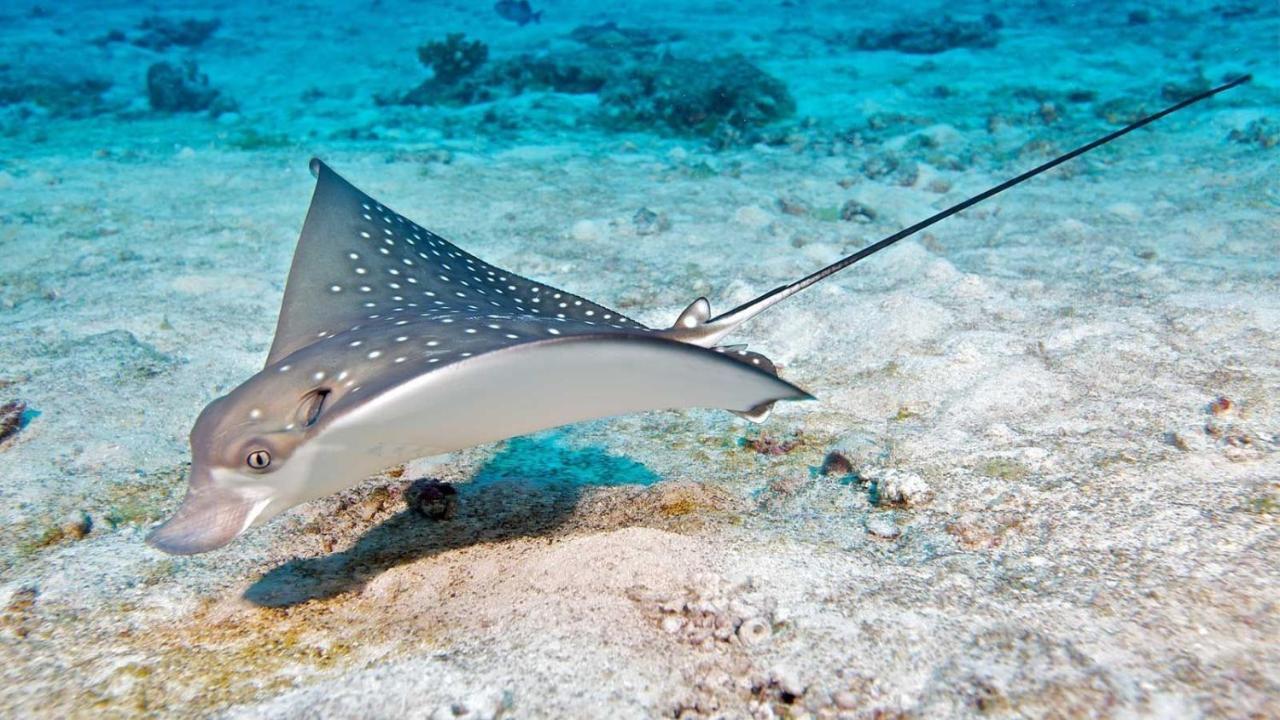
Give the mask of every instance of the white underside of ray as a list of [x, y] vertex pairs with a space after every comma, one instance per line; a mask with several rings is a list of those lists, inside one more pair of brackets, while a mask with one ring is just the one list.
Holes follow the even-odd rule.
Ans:
[[[333, 421], [312, 442], [339, 456], [352, 453], [373, 457], [381, 468], [415, 458], [443, 453], [580, 421], [649, 410], [703, 407], [747, 411], [774, 400], [807, 398], [807, 393], [784, 381], [719, 354], [674, 342], [647, 338], [594, 336], [543, 342], [500, 350], [417, 377], [381, 394]], [[338, 488], [313, 488], [323, 495]]]

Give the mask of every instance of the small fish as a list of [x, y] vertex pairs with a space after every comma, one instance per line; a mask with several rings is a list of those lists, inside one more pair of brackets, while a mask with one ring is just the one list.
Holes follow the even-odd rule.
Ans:
[[187, 496], [175, 514], [147, 537], [152, 546], [172, 554], [201, 553], [224, 546], [245, 531], [294, 506], [352, 487], [371, 475], [396, 464], [584, 420], [657, 409], [721, 408], [760, 423], [778, 401], [813, 399], [809, 393], [782, 378], [768, 357], [720, 341], [759, 313], [900, 240], [1078, 156], [1182, 108], [1249, 80], [1247, 75], [1156, 113], [993, 187], [794, 282], [778, 287], [714, 318], [706, 298], [696, 298], [668, 328], [650, 328], [602, 304], [490, 264], [398, 214], [345, 180], [318, 159], [311, 162], [318, 181], [289, 275], [272, 345], [264, 369], [202, 410], [191, 433], [192, 461]]
[[528, 0], [500, 0], [494, 5], [494, 9], [501, 18], [515, 23], [522, 27], [531, 22], [540, 23], [542, 15], [541, 11], [533, 11]]

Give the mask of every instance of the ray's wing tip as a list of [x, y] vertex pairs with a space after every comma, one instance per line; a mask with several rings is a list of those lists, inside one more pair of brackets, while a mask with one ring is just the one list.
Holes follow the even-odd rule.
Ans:
[[813, 401], [820, 399], [803, 388], [780, 378], [778, 378], [788, 385], [793, 394], [779, 398], [779, 400], [788, 401], [798, 401], [802, 402]]
[[308, 166], [312, 176], [318, 179], [322, 169], [327, 169], [327, 165], [317, 156], [314, 156], [309, 159]]

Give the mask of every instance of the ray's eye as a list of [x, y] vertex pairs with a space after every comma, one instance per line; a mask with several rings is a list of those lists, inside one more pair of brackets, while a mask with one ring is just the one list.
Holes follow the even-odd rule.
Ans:
[[257, 450], [250, 453], [246, 459], [248, 466], [254, 469], [259, 470], [267, 468], [271, 462], [271, 458], [270, 453], [264, 450]]

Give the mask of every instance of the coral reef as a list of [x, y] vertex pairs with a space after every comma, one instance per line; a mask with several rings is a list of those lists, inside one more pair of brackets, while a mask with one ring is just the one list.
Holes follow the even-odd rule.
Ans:
[[789, 453], [805, 444], [805, 439], [802, 430], [797, 430], [786, 437], [782, 437], [769, 432], [761, 432], [753, 437], [746, 437], [741, 440], [741, 445], [746, 448], [762, 455], [781, 455]]
[[388, 104], [423, 105], [469, 105], [517, 96], [527, 92], [550, 91], [571, 94], [598, 93], [630, 60], [630, 56], [621, 52], [589, 50], [537, 56], [523, 55], [489, 63], [478, 72], [473, 68], [461, 74], [454, 74], [462, 69], [450, 67], [443, 80], [437, 74], [404, 95], [378, 98], [380, 102]]
[[445, 520], [453, 517], [457, 510], [458, 496], [456, 488], [435, 478], [418, 478], [403, 492], [407, 506], [430, 520]]
[[174, 46], [190, 48], [202, 45], [221, 26], [221, 21], [217, 19], [204, 20], [194, 19], [175, 20], [159, 16], [152, 16], [143, 20], [137, 28], [143, 33], [131, 41], [136, 46], [158, 51], [162, 51]]
[[480, 41], [467, 41], [464, 33], [451, 33], [442, 41], [432, 41], [418, 47], [418, 56], [423, 65], [433, 70], [435, 81], [449, 85], [474, 72], [488, 60], [488, 47]]
[[478, 40], [468, 41], [463, 33], [452, 33], [442, 40], [434, 40], [418, 47], [418, 60], [432, 72], [432, 76], [405, 94], [376, 95], [374, 100], [380, 104], [396, 104], [420, 106], [429, 105], [465, 105], [488, 101], [495, 98], [494, 81], [488, 77], [477, 80], [476, 71], [486, 64], [488, 57], [488, 46]]
[[927, 483], [916, 474], [893, 468], [874, 467], [866, 469], [859, 478], [868, 484], [868, 500], [873, 506], [906, 508], [927, 503], [933, 494]]
[[[916, 163], [893, 152], [881, 152], [868, 157], [862, 164], [862, 172], [865, 177], [874, 180], [886, 180], [902, 186], [910, 186], [915, 184], [919, 171]], [[869, 219], [875, 219], [875, 212], [871, 212]]]
[[542, 55], [529, 54], [489, 62], [487, 47], [478, 41], [466, 41], [462, 34], [453, 34], [419, 48], [420, 60], [434, 70], [435, 75], [407, 93], [378, 96], [378, 103], [410, 105], [468, 105], [518, 96], [527, 92], [546, 91], [570, 94], [598, 93], [601, 108], [596, 120], [608, 129], [709, 137], [719, 147], [760, 141], [759, 129], [794, 113], [795, 104], [784, 83], [739, 55], [713, 59], [692, 59], [656, 54], [643, 49], [644, 43], [601, 43], [595, 33], [578, 33], [591, 41], [587, 49]]
[[988, 14], [976, 21], [961, 21], [945, 15], [939, 19], [920, 17], [903, 18], [888, 29], [867, 29], [859, 32], [853, 40], [855, 47], [865, 50], [892, 50], [913, 54], [935, 54], [958, 48], [994, 48], [998, 41], [998, 31], [1004, 24], [995, 14]]
[[646, 207], [640, 207], [633, 216], [632, 221], [633, 228], [636, 234], [641, 236], [657, 234], [670, 229], [671, 224], [667, 215], [652, 210]]
[[741, 56], [736, 56], [715, 60], [681, 59], [667, 56], [649, 63], [639, 63], [602, 89], [600, 99], [606, 126], [634, 130], [662, 130], [720, 138], [721, 144], [740, 144], [757, 140], [751, 131], [792, 114], [796, 106], [785, 85]]
[[851, 461], [842, 453], [838, 451], [831, 451], [824, 458], [822, 464], [819, 469], [819, 475], [826, 476], [844, 477], [854, 474], [855, 470]]
[[20, 400], [13, 400], [0, 405], [0, 444], [15, 436], [22, 427], [24, 414], [27, 408], [26, 403]]
[[33, 107], [51, 116], [76, 119], [96, 116], [111, 109], [102, 95], [113, 86], [110, 80], [98, 77], [68, 77], [54, 74], [42, 69], [31, 69], [0, 64], [0, 106], [11, 105]]
[[851, 199], [845, 202], [841, 207], [839, 211], [839, 216], [841, 220], [863, 223], [869, 223], [875, 220], [877, 216], [876, 212], [869, 206], [856, 200]]
[[621, 27], [617, 23], [610, 21], [594, 25], [583, 25], [576, 28], [570, 33], [571, 39], [593, 48], [604, 49], [633, 49], [649, 48], [662, 43], [673, 42], [682, 38], [683, 34], [677, 31], [663, 31], [651, 28], [635, 28]]
[[762, 597], [750, 581], [733, 583], [715, 574], [707, 573], [692, 577], [682, 592], [667, 594], [655, 592], [646, 588], [632, 588], [628, 594], [663, 632], [676, 637], [680, 642], [709, 648], [716, 644], [738, 644], [750, 647], [766, 644], [773, 634], [775, 625], [781, 624], [776, 601], [768, 597]]
[[1271, 123], [1266, 117], [1251, 121], [1242, 129], [1231, 130], [1227, 139], [1235, 143], [1256, 145], [1265, 149], [1275, 148], [1280, 142], [1280, 127]]
[[1173, 82], [1165, 83], [1161, 88], [1161, 98], [1168, 102], [1180, 102], [1210, 89], [1214, 83], [1208, 78], [1203, 75], [1199, 75], [1194, 78], [1185, 82]]
[[520, 56], [503, 64], [498, 80], [506, 84], [512, 94], [533, 90], [548, 90], [569, 94], [597, 93], [616, 78], [620, 71], [633, 61], [634, 57], [624, 52], [608, 50], [584, 50], [541, 56]]
[[1095, 116], [1111, 124], [1122, 125], [1134, 122], [1153, 111], [1153, 107], [1139, 98], [1127, 96], [1109, 100], [1095, 105], [1094, 110]]
[[149, 67], [146, 75], [148, 96], [151, 107], [156, 111], [173, 113], [212, 110], [227, 103], [220, 96], [220, 91], [210, 86], [207, 76], [200, 72], [194, 61], [189, 60], [178, 66], [166, 62], [155, 63]]

